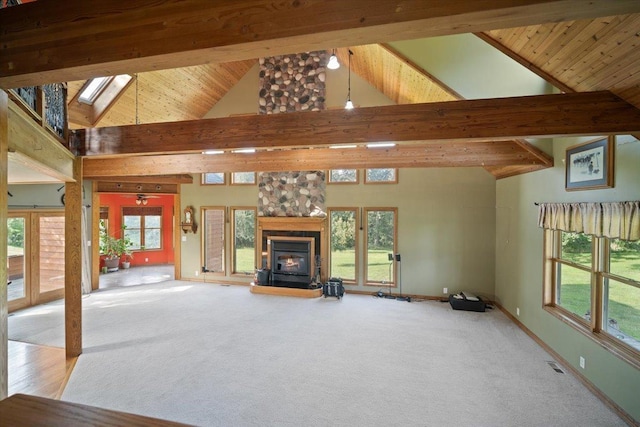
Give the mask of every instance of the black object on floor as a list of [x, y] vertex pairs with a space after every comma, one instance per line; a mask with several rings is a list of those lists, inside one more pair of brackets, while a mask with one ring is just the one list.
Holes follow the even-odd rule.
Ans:
[[485, 312], [486, 304], [480, 297], [474, 297], [478, 299], [476, 300], [467, 299], [463, 294], [459, 294], [453, 295], [452, 293], [449, 297], [449, 302], [454, 310], [459, 310], [479, 312]]
[[341, 278], [330, 278], [328, 282], [323, 285], [323, 293], [324, 297], [330, 296], [335, 297], [339, 299], [344, 295], [344, 289], [343, 282]]

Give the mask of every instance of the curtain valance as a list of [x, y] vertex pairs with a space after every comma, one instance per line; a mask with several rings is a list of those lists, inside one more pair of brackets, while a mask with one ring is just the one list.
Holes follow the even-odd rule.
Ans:
[[627, 202], [605, 202], [571, 203], [539, 203], [538, 225], [542, 228], [588, 234], [600, 237], [616, 238], [624, 240], [640, 240], [640, 201], [631, 201]]

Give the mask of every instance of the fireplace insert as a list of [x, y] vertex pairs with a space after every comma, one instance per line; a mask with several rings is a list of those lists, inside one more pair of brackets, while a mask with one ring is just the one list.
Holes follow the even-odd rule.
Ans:
[[271, 241], [271, 273], [272, 285], [277, 286], [306, 287], [310, 284], [312, 276], [312, 244], [314, 243], [312, 238], [307, 238], [303, 240], [275, 240]]

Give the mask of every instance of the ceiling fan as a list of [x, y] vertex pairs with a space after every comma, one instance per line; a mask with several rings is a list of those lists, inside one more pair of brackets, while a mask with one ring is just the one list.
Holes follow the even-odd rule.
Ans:
[[138, 205], [147, 205], [148, 201], [148, 199], [153, 198], [159, 198], [160, 196], [153, 195], [139, 194], [131, 194], [129, 195], [124, 195], [124, 197], [134, 197], [136, 198], [135, 203]]

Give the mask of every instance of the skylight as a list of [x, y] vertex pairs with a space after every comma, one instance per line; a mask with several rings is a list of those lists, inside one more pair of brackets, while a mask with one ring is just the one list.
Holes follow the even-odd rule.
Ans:
[[105, 87], [109, 81], [110, 81], [111, 77], [97, 77], [89, 80], [82, 90], [78, 98], [78, 101], [85, 104], [92, 105], [95, 101], [98, 96]]

